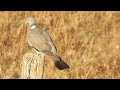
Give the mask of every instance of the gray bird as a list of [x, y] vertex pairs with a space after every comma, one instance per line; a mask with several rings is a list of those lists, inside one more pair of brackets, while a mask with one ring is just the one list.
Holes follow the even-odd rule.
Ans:
[[69, 68], [69, 66], [64, 62], [63, 62], [58, 54], [56, 49], [48, 33], [44, 30], [38, 27], [37, 26], [35, 19], [33, 17], [29, 17], [26, 21], [25, 24], [28, 24], [27, 34], [27, 38], [28, 42], [30, 45], [30, 46], [34, 48], [34, 49], [37, 53], [37, 55], [41, 53], [42, 55], [47, 56], [53, 61], [55, 65], [59, 70], [63, 70]]

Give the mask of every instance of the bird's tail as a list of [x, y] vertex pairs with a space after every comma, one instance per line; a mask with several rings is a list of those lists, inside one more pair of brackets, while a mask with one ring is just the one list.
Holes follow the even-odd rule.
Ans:
[[48, 55], [53, 61], [56, 67], [60, 70], [68, 69], [69, 67], [61, 58], [54, 54], [55, 53], [50, 52]]
[[57, 61], [56, 60], [55, 65], [59, 70], [63, 70], [69, 68], [69, 67], [64, 61], [60, 60], [61, 61]]

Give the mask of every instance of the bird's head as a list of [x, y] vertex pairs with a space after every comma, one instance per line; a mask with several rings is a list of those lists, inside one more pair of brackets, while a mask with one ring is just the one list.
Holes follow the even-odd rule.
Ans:
[[25, 23], [26, 25], [27, 23], [29, 28], [30, 26], [30, 28], [34, 26], [36, 26], [36, 22], [34, 18], [33, 17], [29, 17], [29, 19], [28, 17]]

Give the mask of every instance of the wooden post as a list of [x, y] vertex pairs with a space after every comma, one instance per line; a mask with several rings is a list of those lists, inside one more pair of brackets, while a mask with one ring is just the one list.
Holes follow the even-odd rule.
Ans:
[[44, 56], [40, 55], [38, 56], [35, 54], [30, 53], [26, 53], [23, 57], [22, 70], [21, 75], [21, 79], [43, 79], [44, 69]]

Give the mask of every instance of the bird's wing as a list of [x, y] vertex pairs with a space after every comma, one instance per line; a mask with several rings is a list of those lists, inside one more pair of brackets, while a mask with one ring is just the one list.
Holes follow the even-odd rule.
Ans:
[[31, 31], [27, 33], [27, 39], [30, 45], [35, 48], [35, 49], [40, 51], [41, 52], [46, 53], [50, 52], [52, 48], [51, 45], [49, 45], [48, 41], [44, 34], [38, 30], [36, 28], [35, 30], [31, 30]]
[[57, 52], [57, 50], [55, 46], [52, 41], [52, 40], [49, 35], [45, 30], [41, 29], [39, 30], [44, 34], [47, 39], [49, 44], [52, 48], [53, 53], [54, 52]]

